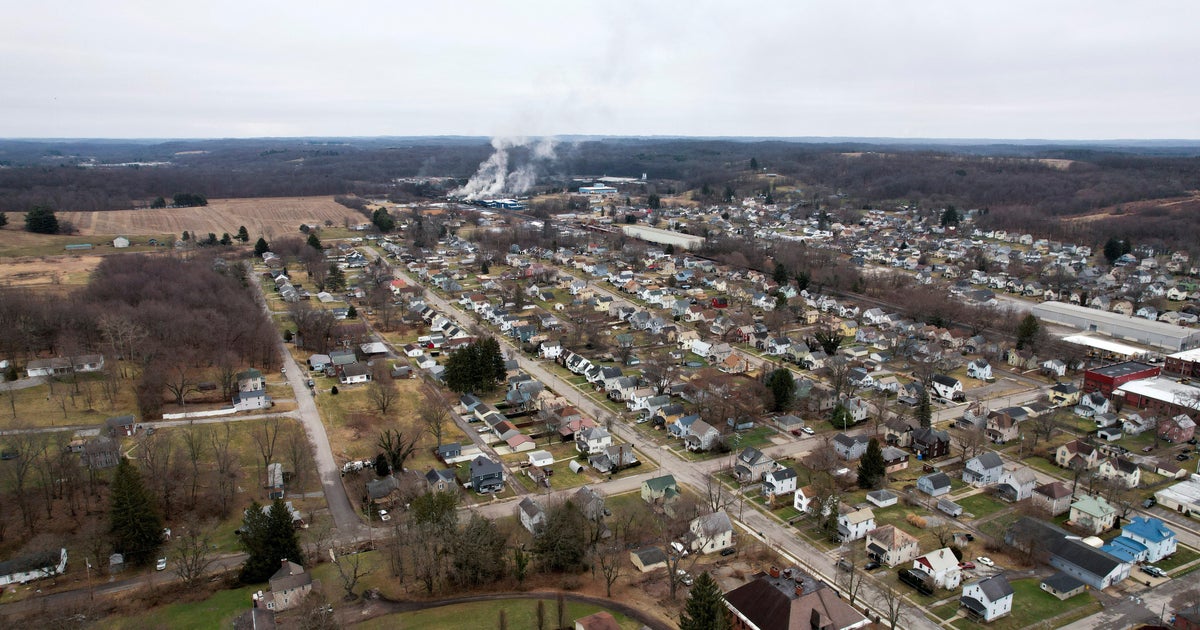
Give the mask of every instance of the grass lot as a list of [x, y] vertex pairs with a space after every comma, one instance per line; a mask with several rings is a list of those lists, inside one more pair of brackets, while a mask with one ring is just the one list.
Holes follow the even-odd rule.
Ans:
[[960, 607], [958, 601], [954, 601], [934, 608], [930, 611], [937, 617], [944, 620], [949, 619], [955, 616]]
[[[118, 379], [117, 391], [112, 404], [106, 398], [101, 374], [79, 374], [78, 379], [78, 393], [68, 377], [55, 378], [52, 382], [23, 389], [0, 393], [0, 427], [39, 427], [99, 425], [107, 418], [136, 412], [137, 407], [133, 389], [134, 380]], [[11, 415], [15, 408], [15, 418]]]
[[[498, 621], [501, 610], [505, 611], [508, 627], [517, 628], [536, 627], [536, 601], [531, 599], [510, 599], [458, 604], [409, 613], [402, 613], [375, 618], [357, 625], [365, 630], [388, 629], [400, 627], [409, 630], [440, 630], [444, 628], [463, 627], [465, 620], [472, 620], [468, 625], [475, 627], [489, 627]], [[568, 623], [576, 619], [605, 609], [594, 605], [567, 601], [566, 606]], [[635, 630], [641, 627], [640, 623], [614, 611], [609, 611], [623, 630]], [[547, 616], [553, 618], [557, 613], [555, 600], [547, 597], [545, 607]]]
[[104, 619], [97, 626], [109, 630], [130, 630], [146, 628], [170, 628], [178, 630], [200, 630], [218, 627], [232, 627], [232, 621], [236, 616], [249, 609], [252, 594], [262, 586], [251, 586], [233, 590], [219, 591], [207, 599], [199, 602], [170, 604], [135, 615]]
[[1009, 526], [1020, 518], [1019, 514], [1014, 512], [1000, 515], [976, 526], [982, 532], [998, 540], [1002, 540], [1005, 532]]
[[775, 430], [767, 426], [759, 426], [754, 428], [734, 435], [730, 441], [730, 446], [735, 450], [739, 450], [746, 447], [758, 447], [771, 444], [771, 438], [778, 434]]
[[1008, 506], [1004, 503], [992, 498], [983, 493], [980, 493], [954, 501], [961, 506], [965, 512], [972, 514], [977, 519], [986, 517]]
[[1170, 571], [1176, 568], [1196, 560], [1200, 558], [1200, 553], [1189, 547], [1182, 545], [1178, 545], [1176, 552], [1170, 556], [1154, 564], [1164, 571]]
[[[1086, 591], [1067, 600], [1061, 601], [1040, 589], [1038, 579], [1032, 578], [1013, 581], [1011, 585], [1014, 591], [1013, 609], [1010, 615], [989, 623], [987, 627], [1002, 630], [1015, 630], [1028, 627], [1060, 627], [1066, 624], [1068, 619], [1073, 620], [1092, 614], [1100, 609], [1100, 605], [1091, 593]], [[962, 617], [952, 624], [957, 628], [979, 628], [980, 624]], [[1063, 618], [1055, 618], [1059, 615], [1067, 615]], [[1042, 621], [1042, 625], [1032, 626]]]
[[89, 255], [159, 251], [171, 251], [173, 247], [145, 245], [150, 238], [156, 238], [161, 242], [174, 242], [174, 236], [165, 234], [130, 236], [130, 248], [117, 249], [112, 246], [113, 235], [47, 235], [24, 232], [18, 224], [24, 219], [16, 213], [9, 213], [9, 225], [0, 231], [0, 257], [23, 257], [54, 256], [67, 254], [66, 245], [88, 243], [93, 245], [93, 249], [74, 252], [70, 254]]
[[1025, 464], [1047, 474], [1057, 477], [1062, 477], [1066, 471], [1055, 464], [1051, 461], [1039, 456], [1029, 456], [1022, 460]]

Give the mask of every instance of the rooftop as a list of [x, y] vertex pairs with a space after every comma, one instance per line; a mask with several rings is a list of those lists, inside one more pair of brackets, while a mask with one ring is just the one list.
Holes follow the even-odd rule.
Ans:
[[1091, 372], [1103, 376], [1113, 378], [1119, 378], [1135, 374], [1146, 371], [1152, 371], [1158, 369], [1154, 366], [1136, 361], [1127, 361], [1089, 370]]
[[1200, 410], [1200, 388], [1168, 378], [1162, 377], [1155, 377], [1127, 382], [1116, 391], [1170, 403], [1190, 406]]

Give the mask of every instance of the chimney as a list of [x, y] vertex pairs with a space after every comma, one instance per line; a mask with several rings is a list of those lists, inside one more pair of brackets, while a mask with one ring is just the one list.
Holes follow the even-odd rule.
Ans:
[[282, 558], [281, 561], [281, 567], [285, 569], [288, 568], [288, 559], [286, 558]]

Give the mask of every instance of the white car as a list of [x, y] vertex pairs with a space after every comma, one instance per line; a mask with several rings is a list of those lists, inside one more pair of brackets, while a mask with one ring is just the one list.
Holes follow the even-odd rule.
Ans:
[[806, 426], [801, 428], [801, 431], [806, 434], [811, 436], [815, 434], [815, 431], [810, 427]]
[[681, 569], [676, 571], [680, 582], [686, 586], [690, 586], [694, 584], [694, 579], [684, 570]]
[[976, 560], [978, 563], [990, 567], [994, 567], [995, 563], [991, 559], [987, 557], [978, 557]]
[[381, 521], [390, 521], [392, 517], [386, 510], [379, 510], [378, 513]]
[[156, 571], [164, 571], [167, 567], [167, 558], [158, 558], [156, 565]]

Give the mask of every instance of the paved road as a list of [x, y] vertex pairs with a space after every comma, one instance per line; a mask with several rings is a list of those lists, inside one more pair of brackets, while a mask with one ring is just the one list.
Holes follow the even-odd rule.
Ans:
[[[313, 397], [306, 384], [307, 366], [300, 366], [293, 358], [285, 342], [281, 338], [278, 343], [280, 355], [286, 370], [285, 376], [292, 389], [298, 407], [293, 416], [299, 419], [313, 448], [314, 459], [333, 522], [342, 539], [365, 538], [369, 536], [369, 528], [364, 525], [352, 505], [341, 479], [341, 471], [334, 457], [326, 431]], [[261, 288], [261, 283], [253, 282], [259, 293], [263, 308], [270, 312]]]
[[31, 378], [22, 378], [15, 381], [4, 382], [0, 382], [0, 391], [9, 391], [25, 389], [43, 384], [47, 382], [47, 377], [33, 377]]
[[[654, 475], [667, 472], [675, 476], [677, 482], [689, 486], [703, 496], [709, 471], [728, 466], [728, 462], [723, 458], [697, 463], [683, 461], [674, 452], [649, 442], [610, 411], [592, 400], [582, 392], [511, 345], [506, 338], [497, 336], [500, 342], [529, 374], [547, 385], [582, 411], [601, 421], [612, 419], [613, 433], [633, 445], [641, 457], [656, 462], [662, 470]], [[758, 533], [770, 547], [786, 554], [789, 558], [832, 584], [835, 576], [835, 558], [799, 539], [789, 527], [751, 507], [730, 515], [748, 529]], [[426, 291], [426, 298], [432, 306], [464, 325], [476, 324], [471, 317], [431, 291]], [[611, 482], [597, 485], [597, 489], [606, 494], [614, 494], [640, 485], [640, 475]], [[939, 627], [922, 613], [913, 613], [911, 609], [904, 627], [917, 630], [931, 630]], [[874, 602], [880, 599], [874, 585], [869, 582], [863, 586], [860, 602]], [[516, 506], [511, 502], [488, 508], [502, 515], [511, 515]], [[393, 268], [394, 277], [418, 285], [400, 270]], [[819, 440], [808, 440], [803, 446], [810, 448]]]

